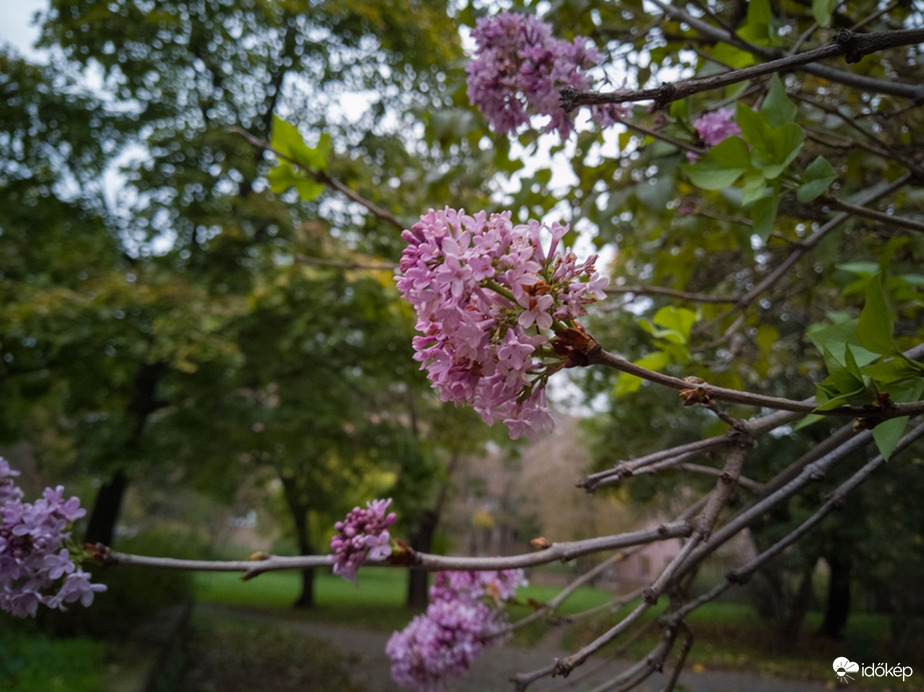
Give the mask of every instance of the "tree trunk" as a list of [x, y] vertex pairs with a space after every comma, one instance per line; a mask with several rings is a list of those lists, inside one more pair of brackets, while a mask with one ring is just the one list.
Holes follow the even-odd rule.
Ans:
[[842, 551], [835, 550], [825, 556], [830, 568], [824, 619], [818, 633], [826, 637], [837, 639], [841, 637], [849, 616], [852, 563], [849, 555]]
[[[132, 398], [126, 408], [124, 438], [114, 446], [112, 452], [116, 458], [131, 458], [133, 450], [137, 449], [146, 425], [151, 414], [165, 406], [166, 402], [157, 397], [157, 385], [169, 370], [165, 362], [141, 363], [136, 373]], [[121, 511], [122, 503], [129, 479], [121, 468], [115, 471], [107, 482], [103, 483], [96, 495], [84, 539], [88, 543], [101, 543], [112, 548], [115, 536], [115, 527]]]
[[[428, 509], [424, 511], [414, 533], [411, 537], [410, 545], [415, 551], [432, 552], [433, 540], [438, 520], [438, 515], [436, 511]], [[428, 603], [429, 576], [426, 570], [408, 570], [408, 586], [406, 604], [407, 608], [423, 609], [427, 607]]]
[[111, 478], [100, 486], [95, 499], [84, 538], [85, 542], [94, 544], [99, 543], [112, 547], [114, 541], [115, 527], [120, 511], [123, 497], [128, 484], [128, 479], [121, 469], [114, 472]]
[[[309, 510], [308, 503], [303, 500], [298, 490], [298, 484], [295, 477], [280, 475], [280, 479], [283, 485], [284, 495], [292, 517], [298, 550], [300, 555], [310, 555], [316, 554], [310, 542]], [[292, 607], [303, 609], [313, 608], [315, 604], [314, 593], [314, 568], [301, 569], [301, 592]]]

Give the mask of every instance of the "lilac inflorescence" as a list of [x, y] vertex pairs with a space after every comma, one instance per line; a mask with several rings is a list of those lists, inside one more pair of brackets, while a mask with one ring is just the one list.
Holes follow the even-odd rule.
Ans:
[[[417, 329], [422, 335], [414, 338], [415, 359], [419, 360], [444, 401], [471, 404], [489, 426], [499, 419], [508, 426], [512, 439], [550, 429], [552, 425], [544, 388], [549, 375], [564, 366], [561, 357], [548, 347], [553, 338], [548, 334], [575, 325], [574, 319], [586, 314], [585, 306], [602, 298], [607, 279], [595, 271], [596, 254], [582, 263], [560, 243], [569, 226], [556, 223], [546, 226], [534, 220], [514, 226], [510, 212], [470, 215], [449, 208], [439, 211], [431, 210], [401, 236], [409, 243], [402, 255], [397, 281], [400, 292], [414, 307], [418, 316]], [[546, 236], [551, 236], [546, 248], [542, 245]]]
[[522, 570], [505, 570], [494, 572], [445, 572], [436, 574], [430, 592], [430, 603], [425, 614], [415, 617], [403, 631], [393, 633], [386, 647], [386, 652], [392, 660], [391, 676], [398, 683], [425, 692], [445, 691], [448, 678], [464, 676], [476, 656], [486, 647], [503, 643], [508, 637], [509, 629], [506, 614], [500, 607], [503, 602], [513, 598], [516, 588], [527, 583]]
[[107, 589], [104, 585], [90, 583], [90, 576], [76, 565], [67, 546], [71, 539], [70, 529], [72, 522], [86, 514], [77, 497], [63, 498], [63, 487], [46, 488], [41, 498], [32, 503], [22, 502], [23, 493], [13, 479], [20, 473], [11, 468], [6, 460], [0, 458], [0, 608], [19, 617], [34, 616], [40, 604], [66, 611], [65, 604], [79, 601], [84, 607], [92, 604], [95, 593]]
[[378, 561], [387, 558], [391, 553], [389, 527], [394, 524], [396, 517], [394, 511], [386, 514], [391, 498], [369, 501], [365, 509], [356, 507], [346, 515], [345, 519], [336, 523], [335, 528], [339, 531], [331, 539], [330, 547], [334, 557], [333, 572], [351, 581], [357, 582], [357, 570], [366, 559]]
[[[551, 117], [545, 131], [558, 131], [564, 140], [574, 130], [570, 114], [561, 106], [561, 90], [565, 87], [581, 90], [589, 89], [594, 81], [586, 71], [600, 63], [600, 55], [586, 37], [578, 37], [572, 42], [553, 37], [550, 26], [536, 17], [518, 13], [502, 12], [492, 17], [484, 17], [478, 21], [472, 35], [477, 43], [476, 58], [467, 65], [469, 102], [480, 109], [496, 132], [511, 133], [529, 122], [530, 112]], [[604, 127], [619, 120], [624, 113], [623, 107], [608, 105], [592, 109], [592, 116]]]

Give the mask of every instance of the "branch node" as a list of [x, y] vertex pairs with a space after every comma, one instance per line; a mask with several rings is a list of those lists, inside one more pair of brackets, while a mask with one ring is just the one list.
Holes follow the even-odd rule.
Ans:
[[834, 41], [839, 45], [844, 46], [846, 50], [845, 55], [845, 59], [847, 63], [855, 63], [860, 61], [863, 56], [862, 52], [858, 50], [856, 43], [856, 34], [848, 29], [842, 29], [836, 35]]
[[670, 104], [674, 99], [677, 89], [673, 83], [668, 82], [659, 86], [655, 97], [654, 106], [655, 109], [661, 109]]
[[560, 102], [563, 109], [567, 114], [574, 110], [575, 106], [574, 100], [578, 92], [574, 87], [566, 86], [560, 90]]

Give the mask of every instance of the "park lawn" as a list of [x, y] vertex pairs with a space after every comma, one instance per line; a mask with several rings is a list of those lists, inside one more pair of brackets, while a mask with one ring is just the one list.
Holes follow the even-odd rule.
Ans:
[[[692, 670], [731, 669], [754, 672], [770, 676], [831, 682], [831, 662], [840, 655], [852, 655], [853, 650], [866, 652], [855, 656], [860, 660], [889, 661], [888, 652], [880, 649], [888, 640], [888, 618], [860, 613], [852, 614], [844, 641], [835, 643], [812, 636], [821, 615], [812, 612], [807, 618], [800, 647], [788, 654], [774, 653], [767, 627], [747, 604], [721, 602], [706, 604], [687, 617], [696, 637], [686, 665]], [[196, 575], [196, 594], [200, 602], [275, 609], [285, 618], [304, 619], [390, 631], [403, 628], [415, 613], [404, 607], [406, 575], [402, 570], [384, 568], [361, 570], [357, 585], [329, 573], [317, 571], [315, 586], [317, 608], [306, 612], [290, 609], [300, 590], [300, 576], [293, 572], [268, 573], [246, 582], [234, 573], [211, 573]], [[607, 604], [610, 596], [606, 590], [588, 587], [577, 590], [557, 613], [567, 626], [551, 632], [547, 622], [536, 622], [514, 633], [514, 643], [533, 645], [548, 635], [557, 638], [567, 650], [575, 650], [602, 633], [638, 604], [633, 602], [614, 613], [600, 607], [598, 615], [568, 623], [568, 616]], [[666, 606], [665, 598], [643, 618], [648, 626], [639, 637], [605, 649], [608, 656], [634, 658], [646, 655], [661, 637], [655, 620]], [[513, 622], [531, 613], [535, 604], [546, 602], [559, 592], [556, 587], [530, 586], [518, 590], [517, 602], [507, 607]], [[886, 689], [886, 681], [865, 680], [863, 684], [872, 689]], [[924, 689], [910, 679], [903, 684], [903, 692]]]
[[52, 638], [40, 633], [18, 629], [0, 633], [0, 690], [14, 690], [18, 692], [99, 692], [108, 646], [106, 642], [84, 638]]

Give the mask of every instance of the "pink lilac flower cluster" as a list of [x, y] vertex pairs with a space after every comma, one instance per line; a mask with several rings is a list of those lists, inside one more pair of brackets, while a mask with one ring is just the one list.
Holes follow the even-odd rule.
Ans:
[[509, 632], [507, 616], [500, 606], [503, 602], [513, 598], [516, 588], [527, 583], [522, 570], [507, 570], [496, 572], [471, 573], [465, 572], [445, 572], [436, 574], [430, 592], [430, 603], [425, 614], [415, 617], [403, 631], [393, 633], [386, 647], [386, 652], [392, 660], [391, 675], [397, 683], [426, 692], [438, 692], [446, 689], [447, 678], [463, 676], [476, 656], [486, 647], [503, 643]]
[[[603, 298], [607, 279], [594, 271], [595, 255], [582, 262], [560, 243], [569, 226], [556, 223], [546, 226], [534, 220], [515, 226], [508, 211], [489, 216], [483, 211], [473, 215], [447, 208], [427, 211], [413, 227], [402, 234], [408, 245], [402, 255], [397, 283], [401, 293], [415, 308], [418, 319], [416, 329], [423, 334], [414, 338], [415, 356], [445, 401], [471, 404], [489, 426], [499, 419], [507, 425], [513, 439], [551, 429], [552, 421], [546, 401], [545, 385], [549, 376], [565, 365], [548, 333], [576, 326], [575, 319], [587, 313], [584, 306]], [[545, 236], [551, 236], [546, 248], [542, 245]]]
[[[731, 119], [735, 112], [732, 108], [727, 107], [703, 114], [694, 124], [694, 128], [703, 144], [708, 148], [715, 146], [729, 137], [741, 135], [741, 130], [737, 123]], [[697, 159], [696, 154], [688, 153], [688, 158], [693, 162]]]
[[331, 539], [330, 545], [334, 558], [333, 572], [356, 583], [358, 567], [367, 559], [374, 560], [383, 560], [391, 554], [389, 527], [394, 524], [396, 517], [395, 512], [385, 513], [391, 502], [391, 498], [369, 501], [365, 510], [357, 507], [347, 514], [344, 520], [336, 522], [335, 527], [338, 531]]
[[63, 498], [63, 487], [46, 488], [42, 497], [33, 503], [23, 503], [23, 492], [12, 479], [20, 473], [11, 468], [6, 460], [0, 458], [0, 608], [18, 617], [35, 616], [39, 605], [66, 610], [65, 604], [79, 601], [84, 606], [92, 605], [95, 593], [106, 590], [104, 585], [90, 584], [90, 575], [76, 566], [66, 545], [70, 540], [70, 524], [85, 514], [77, 497]]
[[[572, 42], [554, 38], [550, 25], [533, 16], [508, 12], [502, 12], [494, 16], [479, 19], [472, 34], [477, 43], [476, 58], [466, 67], [469, 101], [481, 110], [493, 128], [500, 133], [511, 133], [530, 121], [527, 107], [534, 113], [551, 116], [546, 131], [558, 131], [564, 140], [573, 132], [572, 118], [561, 106], [561, 90], [565, 87], [581, 90], [589, 89], [593, 81], [586, 71], [600, 63], [600, 55], [586, 37], [578, 37]], [[613, 105], [592, 108], [592, 116], [604, 127], [617, 122], [625, 113], [624, 108]]]

